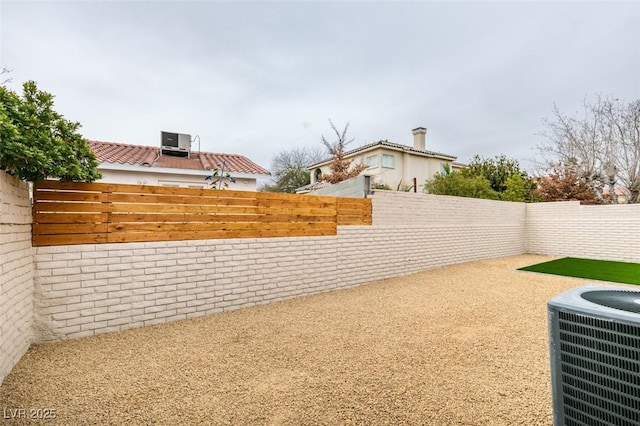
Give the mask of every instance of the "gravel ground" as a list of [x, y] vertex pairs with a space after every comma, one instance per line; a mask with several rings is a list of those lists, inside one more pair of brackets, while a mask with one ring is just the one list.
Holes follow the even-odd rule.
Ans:
[[57, 418], [49, 424], [121, 424], [174, 425], [259, 424], [282, 425], [317, 424], [552, 425], [552, 417], [546, 311], [546, 302], [558, 293], [582, 284], [583, 280], [516, 271], [518, 267], [552, 259], [544, 256], [521, 256], [466, 263], [357, 287], [169, 324], [32, 347], [0, 387], [0, 424], [22, 423], [8, 418], [14, 409], [53, 409]]

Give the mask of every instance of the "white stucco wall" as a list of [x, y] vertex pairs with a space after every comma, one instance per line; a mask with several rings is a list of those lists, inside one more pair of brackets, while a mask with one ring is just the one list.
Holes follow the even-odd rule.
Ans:
[[436, 173], [442, 172], [442, 165], [449, 163], [448, 161], [440, 159], [434, 158], [421, 157], [404, 153], [404, 169], [403, 181], [412, 185], [413, 183], [413, 178], [416, 178], [417, 192], [422, 192], [427, 179], [432, 179]]
[[[405, 185], [413, 185], [413, 179], [416, 178], [416, 182], [418, 186], [417, 191], [421, 192], [423, 188], [425, 181], [432, 178], [435, 174], [441, 171], [441, 165], [449, 162], [445, 160], [417, 155], [406, 152], [380, 147], [376, 149], [352, 156], [352, 164], [367, 164], [367, 158], [371, 156], [377, 156], [377, 165], [373, 167], [369, 167], [360, 174], [371, 175], [373, 184], [385, 184], [395, 190]], [[394, 159], [394, 163], [393, 167], [383, 167], [383, 155], [391, 155]], [[320, 168], [323, 174], [330, 173], [329, 166], [326, 165]], [[314, 176], [314, 171], [312, 171], [312, 182], [315, 182]]]
[[[163, 173], [155, 172], [143, 166], [139, 166], [140, 170], [119, 170], [107, 169], [102, 167], [98, 169], [104, 176], [97, 182], [110, 183], [137, 184], [146, 185], [164, 185], [184, 187], [208, 187], [208, 182], [203, 179], [208, 175], [204, 172], [196, 174]], [[252, 191], [256, 191], [257, 186], [255, 178], [238, 177], [234, 174], [231, 175], [237, 181], [234, 183], [229, 182], [229, 189], [235, 190]]]

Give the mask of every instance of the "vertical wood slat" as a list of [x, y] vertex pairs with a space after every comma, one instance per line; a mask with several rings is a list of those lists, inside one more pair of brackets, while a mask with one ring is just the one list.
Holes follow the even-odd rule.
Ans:
[[55, 181], [45, 181], [34, 185], [33, 221], [33, 246], [96, 243], [224, 238], [250, 238], [336, 235], [338, 225], [371, 225], [371, 199], [359, 199], [306, 195], [252, 192], [101, 183], [63, 183]]

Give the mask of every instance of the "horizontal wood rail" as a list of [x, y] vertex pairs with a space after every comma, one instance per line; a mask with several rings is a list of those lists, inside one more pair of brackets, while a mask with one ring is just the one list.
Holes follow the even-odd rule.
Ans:
[[47, 181], [34, 184], [33, 223], [33, 246], [98, 243], [135, 242], [227, 238], [251, 238], [337, 235], [337, 225], [371, 225], [371, 200], [307, 195], [135, 185], [98, 183], [63, 183], [56, 181]]

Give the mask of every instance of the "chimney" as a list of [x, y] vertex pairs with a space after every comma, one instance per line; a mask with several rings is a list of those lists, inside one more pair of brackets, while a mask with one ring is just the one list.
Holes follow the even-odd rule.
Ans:
[[422, 127], [419, 127], [412, 130], [414, 143], [414, 149], [424, 151], [426, 148], [426, 133], [427, 129]]

